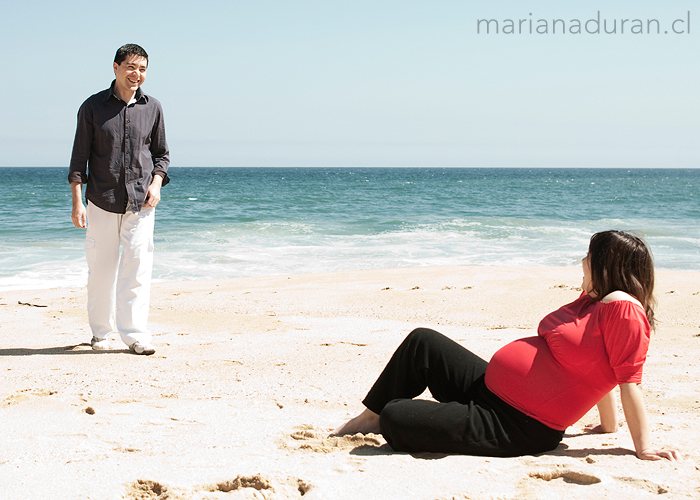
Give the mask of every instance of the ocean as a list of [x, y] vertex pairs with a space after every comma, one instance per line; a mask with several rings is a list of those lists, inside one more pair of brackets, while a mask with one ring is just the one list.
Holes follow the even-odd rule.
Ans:
[[[579, 266], [592, 232], [609, 229], [635, 230], [649, 241], [658, 269], [700, 270], [700, 169], [520, 168], [170, 168], [171, 183], [163, 189], [156, 217], [154, 281], [170, 281], [440, 265], [512, 266]], [[72, 226], [70, 189], [65, 168], [0, 168], [0, 290], [85, 286], [87, 275], [83, 246], [84, 231]]]

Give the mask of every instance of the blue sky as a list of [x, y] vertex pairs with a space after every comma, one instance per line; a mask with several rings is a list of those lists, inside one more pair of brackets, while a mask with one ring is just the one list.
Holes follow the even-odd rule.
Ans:
[[[124, 43], [139, 43], [149, 52], [150, 64], [144, 90], [163, 103], [173, 166], [567, 166], [696, 167], [700, 164], [700, 6], [697, 1], [450, 1], [364, 1], [233, 0], [217, 2], [147, 1], [125, 4], [111, 2], [6, 0], [0, 6], [1, 65], [0, 166], [68, 166], [78, 108], [84, 99], [111, 84], [113, 52]], [[587, 21], [598, 16], [609, 24], [625, 19], [658, 20], [662, 32], [649, 34], [612, 34], [477, 34], [477, 19], [548, 20]], [[684, 21], [674, 26], [684, 34], [670, 32], [676, 18]]]

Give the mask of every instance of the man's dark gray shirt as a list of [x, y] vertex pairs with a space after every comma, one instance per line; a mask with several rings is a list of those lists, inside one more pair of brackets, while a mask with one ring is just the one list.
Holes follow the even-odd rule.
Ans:
[[147, 191], [155, 174], [163, 176], [163, 186], [168, 183], [169, 152], [166, 140], [162, 109], [159, 102], [138, 89], [135, 95], [135, 102], [128, 104], [115, 96], [113, 82], [110, 88], [91, 96], [83, 103], [78, 112], [78, 123], [72, 153], [68, 178], [69, 182], [87, 183], [85, 197], [96, 206], [108, 212], [124, 214], [128, 203], [133, 212], [139, 212], [144, 204]]

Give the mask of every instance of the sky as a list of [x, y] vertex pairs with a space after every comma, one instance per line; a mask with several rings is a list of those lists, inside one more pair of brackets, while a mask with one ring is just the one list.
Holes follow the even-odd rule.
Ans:
[[[143, 90], [163, 103], [172, 166], [294, 166], [629, 167], [698, 167], [700, 163], [700, 2], [696, 0], [539, 1], [401, 0], [312, 0], [144, 1], [125, 4], [95, 0], [4, 0], [0, 5], [0, 41], [1, 45], [0, 166], [68, 166], [79, 105], [89, 96], [108, 87], [114, 77], [112, 63], [116, 49], [124, 43], [139, 43], [149, 54], [149, 67]], [[499, 22], [498, 35], [492, 22], [488, 35], [480, 18]], [[636, 20], [645, 27], [642, 34], [633, 34]], [[577, 20], [583, 33], [575, 33]], [[503, 33], [514, 25], [516, 33]]]

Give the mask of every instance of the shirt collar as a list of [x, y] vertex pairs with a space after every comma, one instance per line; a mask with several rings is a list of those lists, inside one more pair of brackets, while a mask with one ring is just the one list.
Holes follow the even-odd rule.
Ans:
[[[113, 80], [108, 91], [105, 96], [104, 101], [106, 101], [113, 96], [120, 100], [116, 95], [114, 91], [114, 88], [116, 80]], [[141, 88], [139, 87], [136, 92], [134, 97], [136, 102], [140, 101], [142, 98], [146, 102], [148, 102], [148, 96], [142, 92]]]

